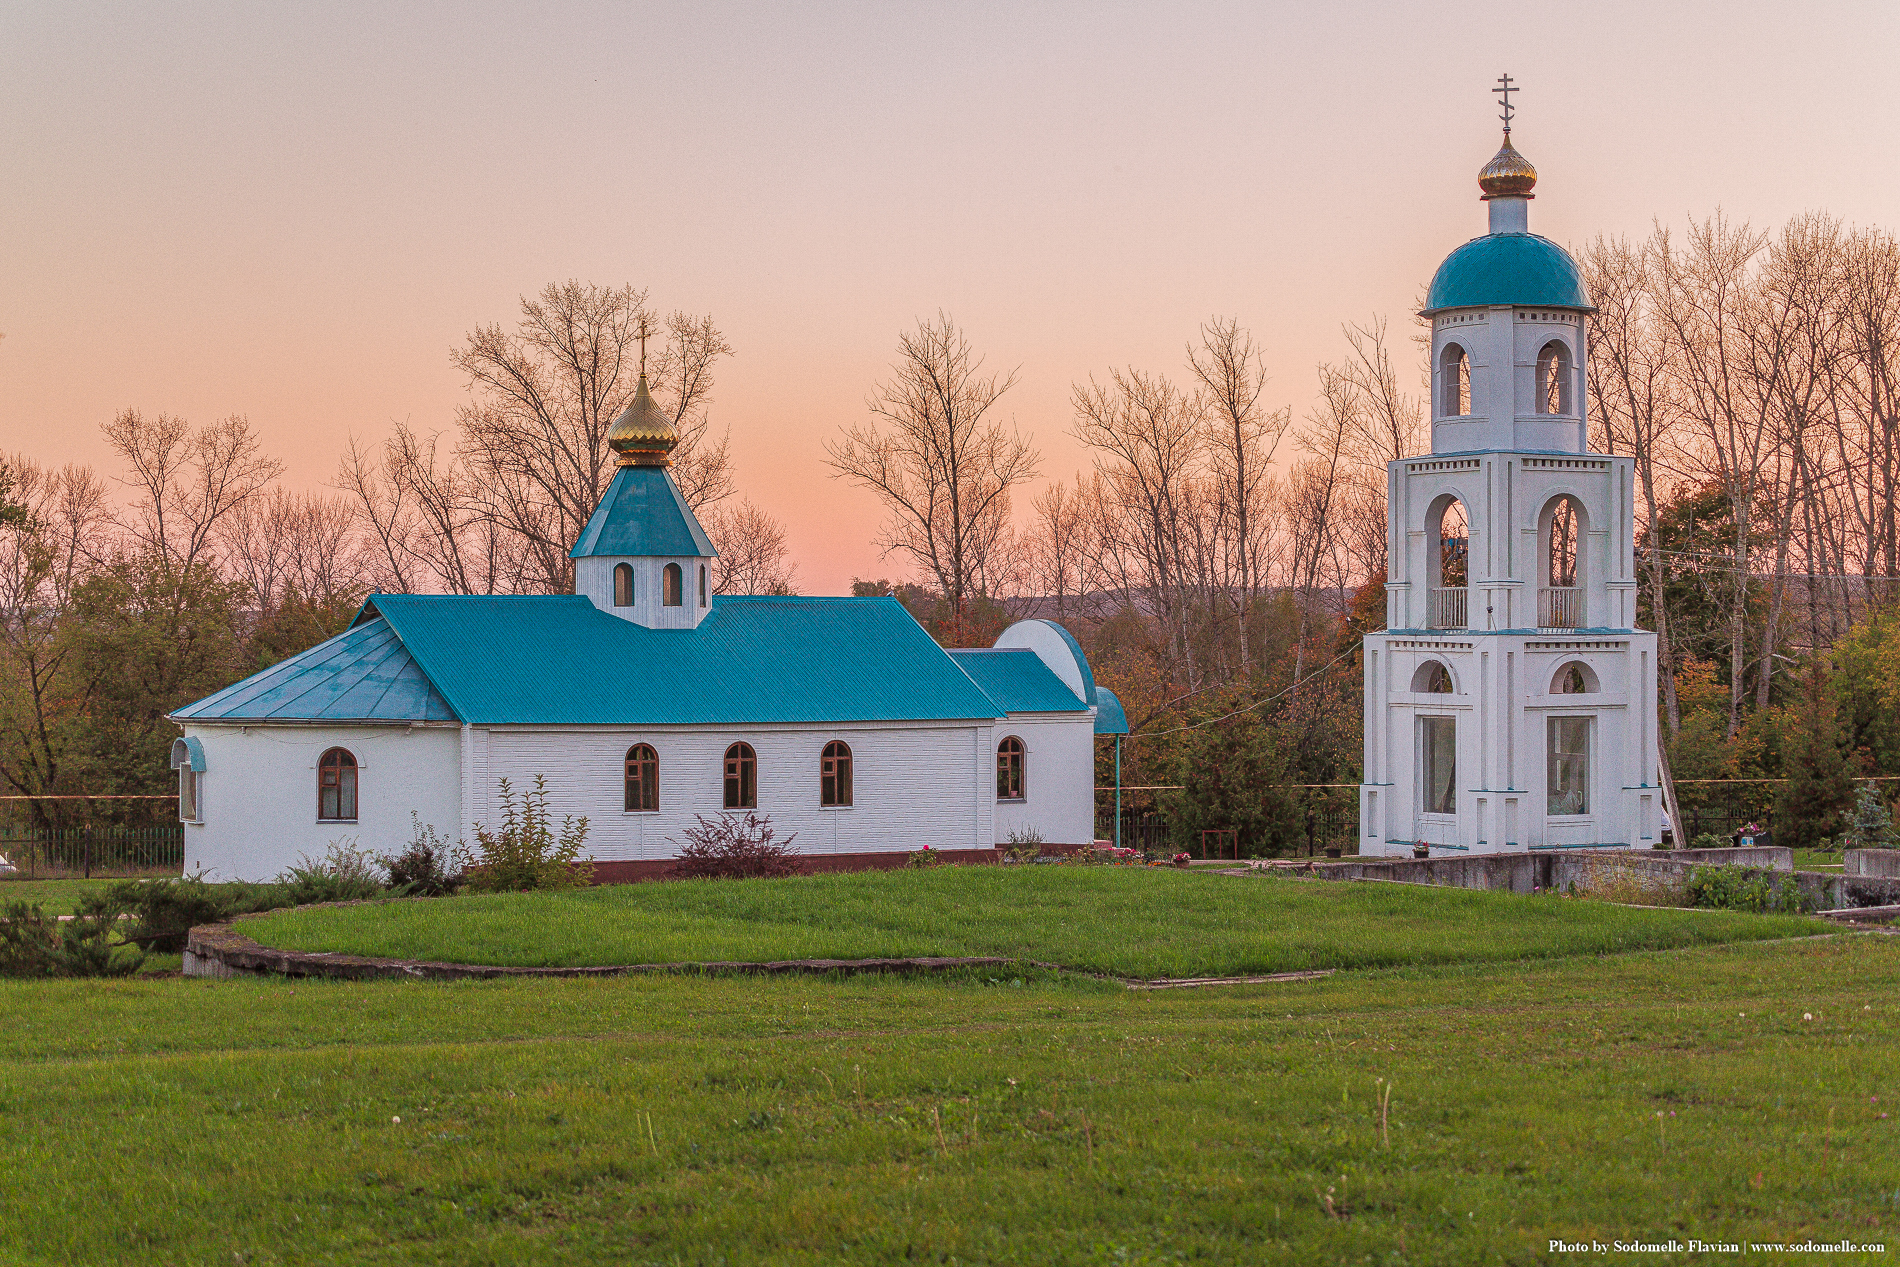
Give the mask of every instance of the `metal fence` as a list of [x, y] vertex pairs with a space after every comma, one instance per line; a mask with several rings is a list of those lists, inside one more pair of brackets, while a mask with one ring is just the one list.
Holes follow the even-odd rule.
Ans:
[[183, 827], [176, 819], [175, 796], [64, 796], [39, 798], [0, 797], [0, 854], [20, 877], [72, 875], [123, 875], [159, 872], [180, 873], [183, 867]]
[[183, 828], [175, 825], [168, 827], [96, 827], [62, 828], [0, 827], [0, 853], [23, 877], [69, 874], [137, 874], [158, 871], [177, 873], [183, 870]]

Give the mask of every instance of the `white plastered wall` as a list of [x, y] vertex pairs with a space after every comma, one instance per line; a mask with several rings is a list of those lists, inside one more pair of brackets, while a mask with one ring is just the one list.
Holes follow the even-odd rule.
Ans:
[[994, 729], [996, 744], [1013, 735], [1021, 739], [1026, 747], [1023, 801], [996, 801], [994, 843], [1005, 844], [1011, 831], [1034, 827], [1050, 845], [1088, 845], [1094, 837], [1094, 735], [1092, 719], [1014, 714]]
[[[226, 880], [270, 881], [304, 856], [321, 857], [333, 842], [349, 841], [382, 855], [399, 851], [412, 837], [411, 810], [452, 840], [460, 823], [460, 729], [452, 725], [320, 726], [188, 724], [184, 733], [202, 742], [206, 764], [201, 790], [203, 821], [184, 825], [184, 871]], [[326, 749], [346, 747], [358, 761], [358, 818], [355, 823], [317, 820], [317, 762]]]
[[[995, 727], [989, 722], [846, 724], [828, 727], [485, 728], [470, 734], [471, 820], [494, 824], [500, 817], [499, 779], [506, 777], [517, 791], [545, 775], [551, 815], [589, 818], [588, 852], [597, 862], [670, 859], [698, 814], [713, 819], [723, 810], [723, 756], [733, 742], [746, 741], [757, 753], [758, 812], [800, 853], [905, 852], [921, 849], [988, 849], [995, 841]], [[628, 813], [624, 808], [624, 757], [634, 743], [652, 744], [659, 759], [659, 811]], [[846, 809], [820, 806], [820, 764], [824, 747], [835, 738], [849, 743], [853, 757], [853, 805]]]

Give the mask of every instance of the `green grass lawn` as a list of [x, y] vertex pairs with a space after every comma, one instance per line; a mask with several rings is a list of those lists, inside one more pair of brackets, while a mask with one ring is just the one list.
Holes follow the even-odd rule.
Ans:
[[[1543, 1263], [1548, 1239], [1841, 1240], [1893, 1244], [1900, 1215], [1900, 940], [1859, 936], [1508, 964], [1382, 970], [1264, 986], [1134, 992], [1087, 978], [626, 978], [439, 984], [263, 980], [0, 983], [0, 1261], [28, 1264], [706, 1264]], [[1733, 1257], [1572, 1255], [1556, 1261], [1737, 1261]]]
[[1808, 935], [1824, 931], [1814, 920], [1664, 909], [1636, 910], [1598, 902], [1390, 884], [1305, 881], [1269, 876], [1234, 877], [1157, 869], [1057, 867], [973, 867], [828, 875], [768, 881], [702, 881], [296, 910], [242, 922], [242, 931], [273, 948], [458, 962], [546, 966], [932, 955], [1005, 956], [1140, 977], [1216, 975], [1551, 957]]
[[0, 904], [16, 901], [40, 905], [47, 915], [74, 914], [79, 899], [87, 894], [101, 891], [127, 877], [93, 878], [24, 879], [0, 877]]

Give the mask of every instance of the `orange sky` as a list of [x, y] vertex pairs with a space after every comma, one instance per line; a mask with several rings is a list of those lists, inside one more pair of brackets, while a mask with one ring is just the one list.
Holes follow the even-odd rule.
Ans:
[[1515, 140], [1541, 171], [1532, 229], [1566, 242], [1714, 210], [1769, 225], [1806, 208], [1900, 229], [1900, 105], [1888, 87], [1900, 5], [1868, 4], [1384, 4], [218, 5], [95, 8], [7, 0], [0, 21], [0, 449], [111, 467], [97, 427], [127, 405], [200, 419], [247, 414], [300, 488], [329, 481], [347, 434], [381, 438], [394, 420], [446, 428], [464, 388], [448, 354], [473, 324], [512, 320], [518, 296], [562, 278], [648, 287], [657, 306], [713, 313], [735, 347], [714, 396], [715, 421], [730, 426], [742, 490], [785, 521], [810, 594], [900, 570], [867, 544], [881, 514], [871, 497], [827, 479], [821, 442], [858, 417], [902, 327], [943, 307], [1000, 368], [1022, 367], [1003, 408], [1039, 443], [1049, 475], [1070, 475], [1088, 460], [1068, 435], [1070, 384], [1119, 363], [1176, 371], [1184, 342], [1208, 314], [1236, 314], [1270, 349], [1272, 403], [1307, 407], [1317, 360], [1337, 355], [1341, 321], [1404, 312], [1444, 253], [1484, 228], [1474, 175], [1498, 142], [1488, 85], [1506, 68], [1524, 85]]

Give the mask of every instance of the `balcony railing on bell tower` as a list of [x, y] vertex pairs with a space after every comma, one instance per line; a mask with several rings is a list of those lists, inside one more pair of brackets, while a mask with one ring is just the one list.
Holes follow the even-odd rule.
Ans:
[[1467, 599], [1468, 591], [1466, 587], [1450, 588], [1433, 588], [1429, 590], [1428, 627], [1442, 629], [1463, 629], [1468, 627], [1467, 614]]
[[1555, 629], [1573, 629], [1581, 627], [1583, 611], [1583, 591], [1581, 587], [1547, 587], [1539, 589], [1539, 601], [1538, 624], [1540, 628]]

